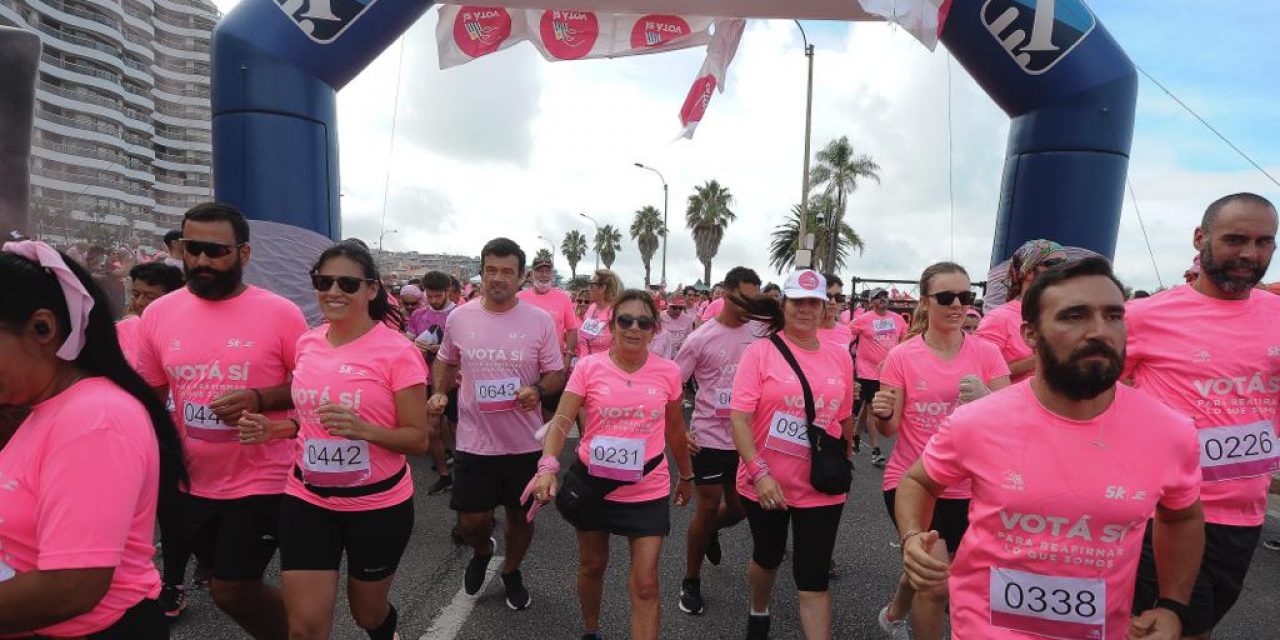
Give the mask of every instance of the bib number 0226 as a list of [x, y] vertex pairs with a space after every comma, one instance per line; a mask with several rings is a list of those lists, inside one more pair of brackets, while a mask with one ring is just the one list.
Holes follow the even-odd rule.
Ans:
[[1280, 471], [1280, 448], [1277, 444], [1274, 427], [1270, 421], [1261, 421], [1249, 424], [1207, 428], [1197, 431], [1200, 443], [1202, 476], [1205, 481], [1219, 481], [1255, 477]]
[[1105, 636], [1106, 605], [1105, 582], [1100, 579], [1066, 577], [1042, 575], [1001, 568], [990, 568], [990, 581], [991, 624], [1001, 628], [1068, 640], [1102, 640]]

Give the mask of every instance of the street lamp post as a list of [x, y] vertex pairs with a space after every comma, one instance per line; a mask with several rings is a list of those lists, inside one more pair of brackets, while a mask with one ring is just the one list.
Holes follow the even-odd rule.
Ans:
[[669, 235], [668, 218], [668, 198], [669, 194], [668, 185], [660, 171], [654, 168], [650, 167], [636, 161], [635, 166], [639, 168], [654, 172], [660, 179], [663, 185], [664, 197], [663, 220], [662, 254], [661, 267], [661, 284], [664, 288], [667, 282], [666, 275], [667, 239]]
[[812, 264], [812, 247], [808, 237], [807, 228], [808, 209], [809, 209], [811, 135], [813, 85], [814, 51], [814, 46], [808, 43], [806, 34], [799, 20], [795, 20], [796, 25], [800, 29], [805, 49], [805, 54], [808, 59], [808, 71], [803, 170], [801, 216], [798, 227], [798, 240], [799, 246], [796, 253], [795, 264], [796, 268], [810, 268]]
[[379, 254], [383, 254], [383, 242], [385, 235], [389, 233], [394, 234], [398, 233], [398, 229], [394, 229], [388, 230], [384, 228], [380, 233], [379, 238], [378, 244], [378, 248]]
[[[593, 224], [596, 229], [598, 235], [600, 228], [599, 224], [595, 219], [588, 215], [584, 213], [579, 213], [580, 216], [589, 220]], [[598, 251], [593, 251], [595, 254], [595, 270], [599, 270], [599, 255]], [[594, 243], [594, 237], [593, 240]]]

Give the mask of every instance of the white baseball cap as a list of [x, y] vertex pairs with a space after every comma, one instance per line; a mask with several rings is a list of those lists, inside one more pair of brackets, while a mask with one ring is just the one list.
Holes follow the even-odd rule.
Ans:
[[784, 298], [793, 299], [813, 298], [827, 301], [827, 286], [826, 279], [816, 271], [806, 269], [792, 272], [787, 278], [783, 287]]

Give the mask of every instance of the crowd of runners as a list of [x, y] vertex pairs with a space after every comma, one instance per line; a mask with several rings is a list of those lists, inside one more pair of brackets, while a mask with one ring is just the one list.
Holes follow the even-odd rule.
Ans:
[[[410, 456], [436, 466], [430, 493], [448, 492], [455, 540], [472, 548], [462, 586], [478, 594], [496, 552], [496, 510], [505, 528], [499, 573], [506, 605], [517, 612], [537, 605], [520, 572], [543, 506], [577, 531], [581, 637], [597, 640], [611, 536], [625, 537], [630, 628], [606, 630], [615, 637], [657, 639], [663, 604], [697, 616], [710, 607], [742, 608], [748, 640], [769, 638], [772, 595], [786, 554], [805, 638], [1036, 638], [1208, 638], [1239, 597], [1262, 529], [1271, 474], [1280, 469], [1275, 423], [1280, 390], [1280, 298], [1259, 288], [1275, 248], [1277, 209], [1259, 195], [1235, 194], [1212, 202], [1192, 236], [1198, 259], [1187, 284], [1132, 301], [1104, 258], [1071, 259], [1052, 239], [1027, 242], [1010, 259], [1007, 302], [983, 314], [967, 269], [950, 261], [928, 265], [919, 276], [919, 303], [910, 319], [891, 311], [884, 289], [848, 296], [839, 276], [798, 269], [774, 286], [745, 266], [730, 268], [711, 294], [627, 289], [612, 270], [595, 271], [586, 290], [571, 295], [555, 286], [553, 265], [498, 237], [481, 248], [480, 285], [467, 297], [457, 279], [434, 271], [392, 294], [363, 242], [344, 240], [317, 256], [309, 274], [324, 322], [311, 328], [293, 302], [242, 280], [254, 249], [243, 214], [214, 202], [187, 211], [169, 260], [139, 264], [129, 271], [129, 317], [116, 323], [101, 287], [83, 266], [39, 241], [10, 241], [0, 255], [0, 518], [0, 635], [108, 640], [168, 638], [167, 619], [182, 614], [192, 558], [219, 609], [257, 640], [328, 639], [333, 629], [343, 559], [349, 611], [373, 640], [397, 639], [398, 612], [388, 597], [415, 522]], [[866, 446], [883, 474], [883, 499], [902, 549], [902, 574], [871, 629], [833, 629], [829, 585], [842, 513], [879, 501], [849, 494], [853, 456]], [[703, 562], [721, 563], [720, 530], [745, 522], [752, 545], [741, 602], [706, 601], [701, 588]], [[658, 584], [660, 549], [671, 532], [671, 505], [696, 510], [684, 536], [686, 571], [679, 587]], [[281, 584], [263, 579], [278, 552]], [[163, 570], [154, 563], [157, 523]], [[880, 438], [897, 438], [887, 459]]]

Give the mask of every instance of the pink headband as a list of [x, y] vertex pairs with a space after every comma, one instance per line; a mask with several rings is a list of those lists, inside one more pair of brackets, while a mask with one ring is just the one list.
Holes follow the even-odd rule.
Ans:
[[60, 358], [69, 362], [77, 359], [85, 343], [85, 333], [94, 301], [75, 274], [67, 265], [61, 254], [43, 242], [36, 241], [4, 242], [3, 251], [18, 255], [38, 264], [52, 273], [58, 280], [66, 302], [71, 324], [69, 336], [55, 354]]

